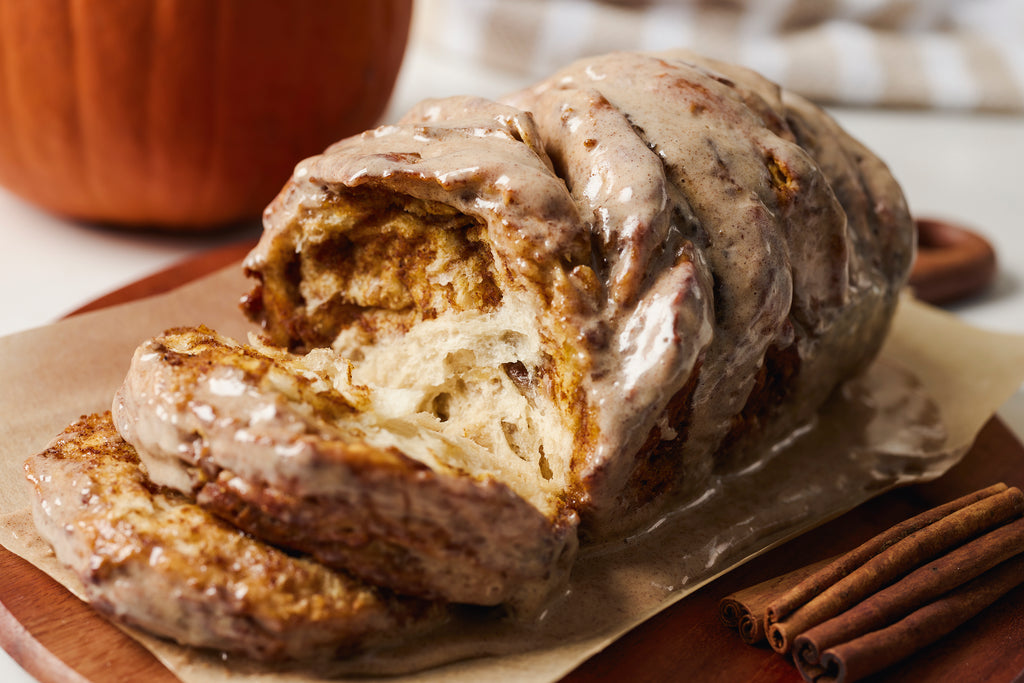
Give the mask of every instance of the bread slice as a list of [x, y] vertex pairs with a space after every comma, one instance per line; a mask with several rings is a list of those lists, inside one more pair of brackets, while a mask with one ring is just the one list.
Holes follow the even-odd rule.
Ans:
[[133, 448], [119, 436], [108, 413], [84, 416], [54, 439], [46, 450], [26, 461], [36, 527], [56, 552], [57, 559], [77, 573], [90, 604], [111, 618], [185, 644], [212, 648], [265, 661], [298, 660], [339, 657], [412, 637], [447, 621], [447, 608], [436, 603], [397, 596], [306, 559], [290, 556], [236, 529], [174, 491], [155, 487], [147, 478]]
[[[523, 609], [540, 605], [550, 590], [563, 584], [576, 554], [576, 514], [560, 503], [549, 480], [531, 476], [537, 466], [516, 456], [506, 432], [484, 433], [496, 425], [481, 421], [494, 410], [514, 416], [526, 401], [516, 392], [520, 405], [501, 406], [500, 364], [485, 378], [463, 377], [464, 386], [436, 387], [428, 372], [409, 373], [419, 382], [449, 393], [447, 408], [463, 423], [453, 430], [432, 413], [414, 410], [424, 387], [412, 381], [405, 389], [355, 383], [351, 366], [326, 353], [295, 356], [270, 347], [241, 345], [204, 328], [172, 330], [140, 346], [114, 403], [113, 418], [119, 432], [137, 448], [151, 480], [178, 490], [239, 528], [276, 545], [305, 553], [327, 566], [339, 568], [403, 594], [485, 605], [508, 603]], [[477, 402], [477, 424], [462, 405]], [[436, 396], [430, 406], [440, 411]], [[503, 446], [487, 448], [494, 439]]]

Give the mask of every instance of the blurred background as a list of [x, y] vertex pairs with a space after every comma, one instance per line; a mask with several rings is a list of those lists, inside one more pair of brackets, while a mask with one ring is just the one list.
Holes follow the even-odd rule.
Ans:
[[820, 103], [894, 107], [924, 107], [1019, 112], [1024, 104], [1024, 5], [1014, 0], [523, 0], [424, 0], [420, 35], [432, 49], [530, 79], [541, 78], [575, 58], [617, 50], [655, 50], [685, 46], [705, 55], [745, 65]]

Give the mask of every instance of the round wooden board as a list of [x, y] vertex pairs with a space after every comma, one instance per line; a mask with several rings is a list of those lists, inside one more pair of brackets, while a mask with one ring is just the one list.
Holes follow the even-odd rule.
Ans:
[[[717, 600], [732, 591], [848, 549], [897, 522], [923, 510], [998, 481], [1024, 488], [1024, 448], [1006, 426], [995, 418], [986, 425], [964, 460], [937, 481], [889, 492], [727, 574], [632, 630], [565, 678], [567, 682], [699, 680], [705, 682], [757, 681], [767, 683], [795, 683], [802, 680], [790, 662], [765, 647], [749, 647], [717, 620]], [[157, 682], [178, 680], [147, 651], [35, 567], [0, 546], [0, 643], [28, 672], [45, 683], [83, 682], [100, 683], [134, 680]], [[953, 634], [871, 680], [891, 682], [911, 680], [935, 683], [959, 683], [966, 680], [989, 683], [1010, 683], [1024, 673], [1024, 587], [1018, 588]], [[238, 261], [253, 245], [247, 242], [216, 250], [139, 281], [85, 306], [78, 313], [157, 294]]]

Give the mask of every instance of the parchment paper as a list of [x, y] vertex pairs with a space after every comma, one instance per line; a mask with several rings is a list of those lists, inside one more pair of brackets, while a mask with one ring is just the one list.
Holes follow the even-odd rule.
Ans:
[[[423, 672], [400, 674], [402, 681], [556, 680], [641, 621], [744, 561], [895, 486], [939, 477], [964, 454], [987, 419], [1024, 383], [1024, 336], [990, 333], [971, 328], [947, 314], [904, 297], [883, 354], [864, 376], [847, 384], [824, 409], [819, 420], [746, 471], [713, 481], [706, 495], [632, 537], [582, 551], [568, 589], [534, 622], [485, 621], [375, 657], [345, 663], [335, 674], [386, 673], [431, 666]], [[250, 329], [237, 308], [238, 297], [249, 288], [237, 264], [168, 294], [105, 310], [0, 339], [0, 515], [0, 542], [81, 596], [76, 580], [59, 566], [30, 523], [22, 463], [80, 415], [107, 409], [137, 344], [171, 326], [203, 323], [242, 340]], [[128, 630], [184, 681], [198, 683], [229, 680], [308, 681], [311, 671], [266, 669], [241, 661], [205, 655]]]

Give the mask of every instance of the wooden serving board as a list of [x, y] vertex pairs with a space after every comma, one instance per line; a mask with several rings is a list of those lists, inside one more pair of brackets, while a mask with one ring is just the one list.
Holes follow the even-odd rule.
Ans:
[[[851, 548], [888, 527], [919, 512], [995, 482], [1024, 487], [1024, 447], [996, 417], [987, 424], [962, 462], [936, 481], [889, 492], [727, 574], [645, 622], [564, 678], [569, 683], [671, 681], [796, 683], [802, 679], [790, 662], [767, 648], [747, 646], [717, 619], [718, 599], [735, 590]], [[147, 651], [35, 567], [0, 546], [0, 643], [26, 670], [45, 683], [111, 683], [128, 680], [158, 683], [178, 680]], [[870, 680], [891, 681], [1010, 683], [1024, 674], [1024, 589], [1023, 585], [943, 640]], [[222, 248], [159, 273], [95, 301], [75, 313], [92, 310], [165, 291], [239, 260], [253, 245], [246, 243]]]

